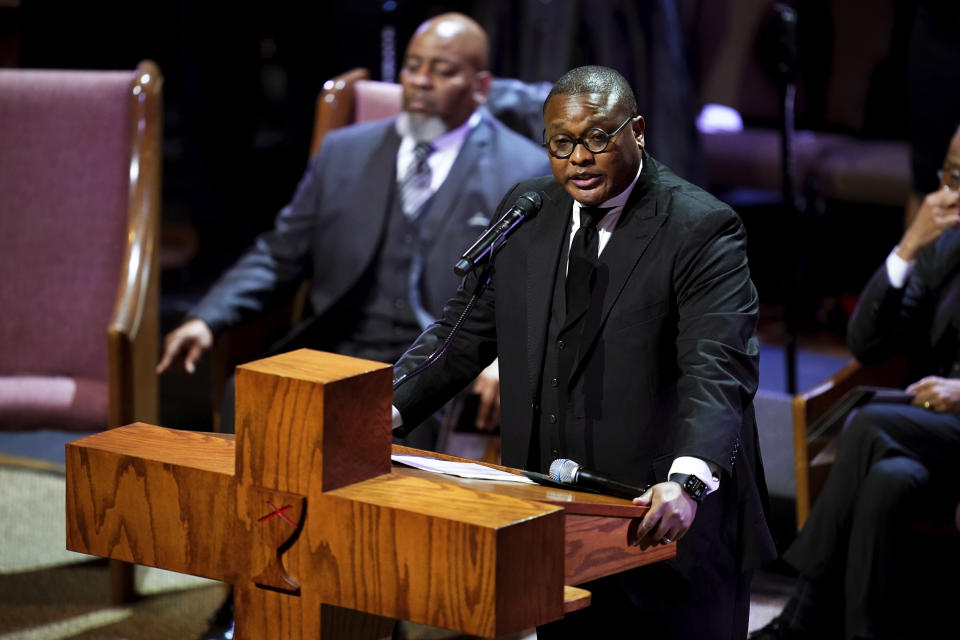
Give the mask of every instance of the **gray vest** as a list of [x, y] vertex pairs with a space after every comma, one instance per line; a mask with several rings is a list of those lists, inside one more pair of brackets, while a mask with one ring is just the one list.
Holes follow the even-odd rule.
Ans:
[[[384, 362], [395, 362], [420, 334], [421, 329], [410, 303], [410, 271], [414, 252], [419, 251], [420, 241], [418, 220], [409, 218], [401, 211], [395, 189], [390, 199], [390, 213], [382, 243], [373, 263], [364, 275], [360, 287], [364, 293], [356, 307], [353, 322], [331, 349], [339, 353]], [[425, 206], [420, 215], [426, 215], [429, 206]]]

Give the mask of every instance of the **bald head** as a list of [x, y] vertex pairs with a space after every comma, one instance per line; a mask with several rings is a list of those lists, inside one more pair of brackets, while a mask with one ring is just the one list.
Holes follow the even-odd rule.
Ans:
[[489, 52], [489, 47], [487, 34], [479, 24], [469, 17], [461, 13], [450, 12], [433, 17], [420, 25], [414, 34], [413, 39], [421, 35], [430, 33], [441, 39], [448, 41], [459, 50], [465, 61], [469, 62], [476, 71], [486, 71], [488, 66]]
[[404, 111], [413, 119], [431, 119], [441, 121], [445, 129], [453, 129], [464, 123], [478, 106], [484, 103], [489, 92], [491, 76], [487, 70], [488, 58], [488, 43], [486, 34], [474, 20], [460, 13], [444, 13], [428, 20], [419, 27], [408, 45], [400, 78], [403, 87]]

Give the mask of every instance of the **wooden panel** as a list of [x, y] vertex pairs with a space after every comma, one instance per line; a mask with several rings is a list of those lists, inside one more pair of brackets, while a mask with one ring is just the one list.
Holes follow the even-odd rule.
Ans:
[[297, 597], [256, 588], [244, 587], [235, 589], [236, 628], [234, 637], [243, 639], [260, 638], [272, 640], [300, 640], [316, 638], [330, 638], [336, 640], [390, 640], [396, 621], [391, 619], [362, 612], [345, 609], [321, 603], [316, 596], [308, 593]]
[[[322, 495], [319, 510], [324, 517], [308, 520], [306, 533], [310, 559], [299, 558], [323, 581], [311, 586], [322, 594], [323, 602], [488, 637], [532, 626], [562, 616], [562, 574], [557, 560], [563, 545], [562, 511], [549, 506], [484, 493], [478, 501], [476, 492], [439, 481], [397, 477], [390, 480], [376, 479]], [[304, 551], [303, 541], [290, 552]]]
[[67, 444], [67, 450], [73, 447], [99, 450], [133, 458], [144, 458], [157, 462], [172, 464], [204, 470], [219, 474], [234, 475], [234, 435], [177, 430], [141, 423], [134, 424], [91, 435]]
[[[513, 484], [484, 481], [472, 481], [445, 475], [402, 468], [397, 468], [392, 473], [329, 492], [337, 497], [405, 510], [415, 511], [424, 515], [461, 520], [467, 523], [492, 527], [508, 526], [516, 521], [545, 514], [562, 512], [559, 507], [516, 497], [508, 493], [501, 493], [499, 489], [512, 488]], [[413, 475], [407, 471], [417, 471]]]
[[592, 597], [589, 591], [576, 587], [566, 585], [564, 588], [564, 613], [567, 614], [585, 608], [590, 605]]
[[[248, 573], [246, 550], [249, 546], [250, 530], [237, 524], [234, 475], [126, 455], [95, 447], [86, 441], [109, 434], [122, 435], [126, 427], [68, 444], [66, 452], [66, 505], [67, 549], [210, 578], [230, 581]], [[174, 443], [199, 442], [201, 438], [171, 438]], [[197, 448], [184, 457], [193, 457], [203, 450]], [[177, 436], [190, 432], [174, 432]]]
[[574, 585], [676, 556], [676, 543], [651, 547], [645, 550], [632, 546], [627, 546], [628, 534], [631, 519], [576, 515], [569, 513], [566, 517], [566, 549], [565, 582]]
[[237, 407], [237, 473], [241, 483], [306, 495], [336, 488], [391, 471], [389, 457], [391, 433], [392, 368], [385, 364], [302, 349], [237, 367], [236, 396], [244, 400]]

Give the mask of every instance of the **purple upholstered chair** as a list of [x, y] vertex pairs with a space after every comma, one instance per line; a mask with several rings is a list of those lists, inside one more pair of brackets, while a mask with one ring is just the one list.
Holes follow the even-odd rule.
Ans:
[[[103, 430], [136, 421], [157, 422], [157, 380], [154, 371], [158, 345], [158, 239], [160, 191], [162, 78], [156, 64], [146, 61], [132, 71], [63, 71], [0, 69], [0, 430]], [[115, 603], [130, 600], [134, 592], [132, 564], [110, 561], [111, 598]]]
[[157, 66], [147, 60], [131, 71], [68, 71], [0, 69], [0, 430], [100, 430], [136, 421], [157, 421], [156, 363], [158, 332], [158, 239], [161, 127], [161, 77]]

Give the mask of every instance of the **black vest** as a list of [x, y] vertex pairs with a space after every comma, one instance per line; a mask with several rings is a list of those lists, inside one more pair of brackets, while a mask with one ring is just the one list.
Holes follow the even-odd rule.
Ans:
[[583, 430], [583, 418], [575, 418], [569, 395], [571, 388], [570, 371], [562, 367], [562, 360], [574, 361], [576, 354], [571, 352], [572, 347], [565, 338], [564, 323], [566, 316], [565, 287], [570, 235], [568, 222], [568, 233], [564, 235], [558, 266], [555, 271], [545, 353], [538, 401], [539, 419], [534, 425], [528, 467], [545, 473], [549, 472], [550, 463], [557, 458], [569, 458], [581, 463], [587, 463]]

